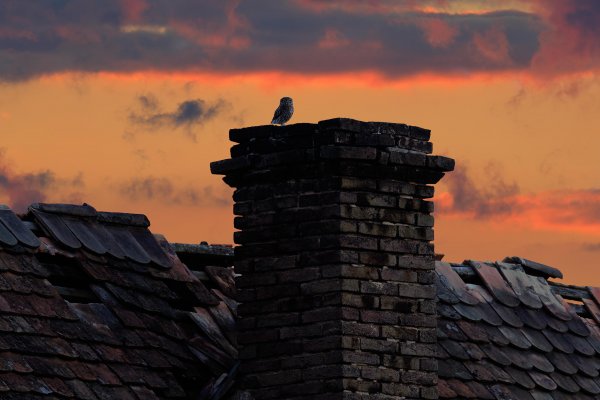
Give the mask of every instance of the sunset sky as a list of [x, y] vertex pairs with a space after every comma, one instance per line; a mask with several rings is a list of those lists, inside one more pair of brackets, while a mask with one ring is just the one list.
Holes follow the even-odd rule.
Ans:
[[0, 202], [22, 212], [32, 201], [89, 203], [99, 210], [145, 213], [151, 220], [153, 232], [165, 234], [170, 241], [232, 243], [231, 189], [209, 172], [209, 162], [229, 157], [228, 128], [269, 123], [280, 97], [291, 96], [296, 104], [292, 122], [313, 122], [334, 117], [407, 123], [431, 129], [434, 152], [456, 159], [456, 171], [447, 175], [436, 188], [436, 249], [452, 262], [466, 259], [497, 260], [514, 254], [562, 269], [568, 283], [600, 286], [600, 1], [596, 0], [286, 0], [0, 0]]

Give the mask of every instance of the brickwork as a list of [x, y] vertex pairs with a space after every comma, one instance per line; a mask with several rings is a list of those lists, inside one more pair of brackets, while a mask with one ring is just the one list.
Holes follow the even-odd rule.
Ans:
[[454, 160], [433, 155], [428, 130], [401, 124], [363, 122], [347, 119], [334, 119], [312, 124], [296, 124], [283, 127], [261, 126], [230, 130], [230, 139], [237, 144], [230, 149], [232, 158], [210, 164], [212, 173], [225, 175], [224, 181], [235, 188], [234, 196], [236, 260], [238, 299], [241, 303], [238, 320], [242, 383], [258, 399], [437, 399], [436, 322], [436, 293], [434, 283], [433, 212], [433, 184], [454, 167]]

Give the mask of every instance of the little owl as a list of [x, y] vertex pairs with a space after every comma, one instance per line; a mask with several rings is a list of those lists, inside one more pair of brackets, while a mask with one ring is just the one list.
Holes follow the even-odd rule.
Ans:
[[280, 99], [280, 103], [274, 114], [271, 124], [278, 124], [284, 126], [286, 122], [290, 120], [292, 116], [294, 111], [293, 102], [292, 98], [288, 97], [284, 97]]

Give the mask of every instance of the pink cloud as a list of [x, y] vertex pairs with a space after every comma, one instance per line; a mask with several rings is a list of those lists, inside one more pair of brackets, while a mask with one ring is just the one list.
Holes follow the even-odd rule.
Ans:
[[135, 22], [139, 21], [142, 14], [148, 7], [146, 0], [120, 0], [123, 13], [128, 22]]
[[483, 32], [477, 32], [473, 37], [473, 44], [477, 51], [481, 55], [486, 59], [497, 64], [503, 64], [510, 63], [511, 59], [509, 53], [509, 43], [505, 33], [499, 26], [495, 26]]
[[440, 18], [424, 18], [418, 23], [424, 33], [426, 39], [429, 44], [434, 47], [446, 47], [452, 44], [458, 33], [458, 29], [452, 26]]
[[493, 170], [486, 180], [487, 186], [483, 188], [476, 185], [464, 168], [453, 172], [445, 178], [446, 190], [436, 194], [436, 210], [442, 217], [458, 219], [489, 220], [503, 225], [512, 224], [536, 230], [575, 232], [600, 236], [600, 188], [581, 189], [548, 190], [535, 193], [521, 193], [516, 182], [508, 182], [500, 175], [498, 170]]
[[597, 70], [600, 62], [600, 2], [596, 0], [556, 0], [552, 1], [532, 0], [536, 10], [544, 19], [547, 23], [547, 29], [543, 31], [540, 36], [541, 49], [533, 59], [533, 65], [536, 70], [547, 74], [566, 73], [573, 71], [582, 71]]

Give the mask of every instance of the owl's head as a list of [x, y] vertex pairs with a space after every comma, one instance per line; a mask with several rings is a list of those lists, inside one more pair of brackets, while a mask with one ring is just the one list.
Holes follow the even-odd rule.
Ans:
[[291, 97], [284, 97], [280, 99], [280, 104], [287, 105], [292, 105], [293, 103], [293, 101]]

